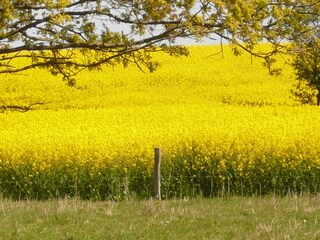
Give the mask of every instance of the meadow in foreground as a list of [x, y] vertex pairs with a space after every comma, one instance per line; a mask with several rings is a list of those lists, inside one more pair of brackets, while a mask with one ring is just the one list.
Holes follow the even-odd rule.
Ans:
[[153, 148], [157, 145], [163, 151], [162, 182], [163, 197], [190, 196], [201, 194], [208, 196], [231, 194], [244, 195], [276, 193], [282, 195], [294, 192], [318, 192], [320, 184], [320, 151], [317, 145], [320, 140], [320, 113], [316, 107], [298, 105], [289, 97], [294, 77], [293, 71], [280, 58], [278, 64], [283, 70], [280, 76], [270, 76], [259, 60], [246, 55], [234, 58], [228, 46], [224, 46], [224, 53], [215, 55], [221, 47], [190, 47], [191, 56], [187, 58], [174, 58], [159, 53], [155, 56], [162, 64], [162, 68], [152, 74], [143, 73], [133, 66], [125, 69], [119, 66], [100, 72], [84, 72], [78, 78], [80, 89], [66, 87], [60, 79], [51, 76], [41, 70], [27, 72], [27, 76], [13, 75], [2, 77], [0, 87], [1, 93], [0, 104], [26, 105], [36, 102], [44, 103], [27, 113], [7, 112], [0, 114], [0, 192], [5, 196], [16, 198], [31, 198], [42, 199], [65, 196], [77, 196], [96, 199], [120, 199], [133, 195], [142, 198], [152, 197]]
[[320, 217], [319, 196], [309, 197], [288, 197], [280, 198], [268, 196], [269, 197], [257, 198], [231, 197], [208, 199], [197, 198], [188, 200], [140, 201], [131, 200], [118, 202], [104, 201], [95, 202], [91, 201], [81, 201], [76, 198], [45, 201], [22, 201], [16, 202], [5, 199], [0, 200], [0, 239], [26, 239], [128, 239], [201, 239], [220, 240], [243, 239], [247, 240], [266, 239], [306, 239], [315, 240], [320, 238], [319, 217]]

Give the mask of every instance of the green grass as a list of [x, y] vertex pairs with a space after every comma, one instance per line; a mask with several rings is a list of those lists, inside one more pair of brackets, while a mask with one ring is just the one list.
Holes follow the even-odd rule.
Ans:
[[297, 197], [293, 196], [281, 198], [270, 196], [261, 198], [255, 197], [250, 198], [236, 197], [229, 197], [209, 199], [171, 200], [158, 202], [150, 200], [143, 201], [129, 200], [118, 202], [104, 202], [82, 201], [78, 199], [71, 199], [44, 201], [24, 201], [18, 202], [6, 199], [0, 200], [0, 239], [115, 239], [300, 239], [320, 239], [320, 196], [308, 197]]

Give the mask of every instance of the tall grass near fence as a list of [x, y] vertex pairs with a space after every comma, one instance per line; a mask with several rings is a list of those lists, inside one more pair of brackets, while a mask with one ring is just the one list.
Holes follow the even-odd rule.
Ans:
[[227, 45], [223, 55], [213, 55], [221, 49], [217, 47], [190, 47], [191, 56], [187, 58], [175, 58], [160, 54], [154, 56], [162, 63], [162, 68], [153, 74], [143, 73], [133, 66], [125, 69], [120, 66], [100, 72], [85, 72], [78, 77], [79, 88], [68, 88], [60, 79], [51, 76], [41, 70], [29, 71], [24, 75], [1, 76], [1, 105], [28, 105], [38, 101], [44, 105], [35, 105], [35, 110], [23, 113], [7, 112], [0, 114], [0, 193], [4, 196], [19, 199], [29, 198], [42, 199], [69, 196], [79, 196], [86, 199], [122, 199], [133, 195], [139, 198], [150, 198], [153, 194], [153, 149], [157, 146], [162, 148], [162, 198], [202, 195], [206, 196], [267, 194], [274, 193], [281, 195], [293, 192], [318, 192], [320, 184], [320, 124], [320, 113], [316, 107], [301, 107], [290, 99], [290, 90], [294, 76], [293, 71], [280, 58], [278, 64], [284, 69], [281, 76], [270, 76], [260, 60], [246, 55], [234, 57]]

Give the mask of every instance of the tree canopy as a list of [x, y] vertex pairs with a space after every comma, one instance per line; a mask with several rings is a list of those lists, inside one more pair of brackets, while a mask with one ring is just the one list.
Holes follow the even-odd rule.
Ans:
[[[272, 57], [275, 53], [293, 51], [287, 43], [299, 43], [302, 38], [312, 36], [319, 27], [320, 1], [315, 0], [183, 0], [46, 0], [0, 0], [0, 73], [14, 73], [33, 68], [46, 68], [53, 74], [62, 75], [69, 85], [74, 85], [74, 76], [85, 69], [98, 69], [105, 65], [124, 64], [135, 63], [139, 68], [153, 71], [158, 65], [153, 60], [150, 53], [156, 51], [163, 51], [177, 56], [189, 54], [187, 49], [174, 43], [179, 38], [194, 38], [198, 40], [204, 38], [225, 40], [233, 45], [235, 54], [239, 54], [239, 50], [245, 50], [254, 55], [265, 58], [268, 67], [272, 64]], [[254, 46], [262, 41], [271, 42], [273, 47], [269, 52], [256, 52]], [[16, 59], [29, 58], [28, 63], [22, 66]]]

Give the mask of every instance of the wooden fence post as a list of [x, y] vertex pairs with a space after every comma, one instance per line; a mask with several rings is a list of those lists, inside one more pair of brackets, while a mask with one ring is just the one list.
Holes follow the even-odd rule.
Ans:
[[154, 189], [155, 199], [157, 200], [161, 200], [161, 168], [160, 170], [161, 162], [161, 149], [159, 148], [155, 148], [154, 151], [154, 185]]

